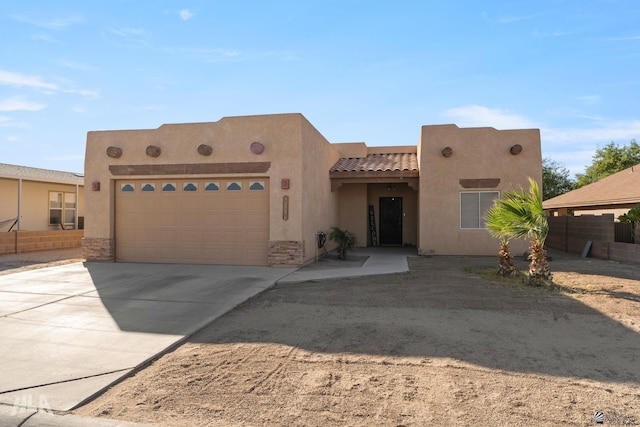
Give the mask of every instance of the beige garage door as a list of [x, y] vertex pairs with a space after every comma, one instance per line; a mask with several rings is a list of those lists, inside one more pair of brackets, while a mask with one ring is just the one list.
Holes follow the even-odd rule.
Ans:
[[116, 180], [116, 213], [115, 220], [116, 260], [130, 262], [259, 265], [266, 265], [269, 218], [269, 202], [268, 179], [211, 179], [190, 180]]

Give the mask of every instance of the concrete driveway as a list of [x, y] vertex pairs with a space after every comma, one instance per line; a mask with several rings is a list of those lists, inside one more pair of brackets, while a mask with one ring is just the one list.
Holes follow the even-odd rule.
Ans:
[[277, 280], [293, 272], [294, 268], [247, 267], [233, 266], [138, 264], [118, 263], [77, 263], [21, 272], [0, 276], [0, 404], [38, 408], [42, 410], [70, 410], [161, 353], [173, 348], [190, 335], [239, 304], [274, 284]]

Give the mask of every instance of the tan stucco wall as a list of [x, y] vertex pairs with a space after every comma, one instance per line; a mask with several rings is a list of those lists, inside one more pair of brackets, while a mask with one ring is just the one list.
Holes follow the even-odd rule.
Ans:
[[[418, 249], [420, 254], [452, 255], [495, 255], [498, 241], [483, 230], [460, 229], [460, 191], [489, 191], [496, 190], [502, 192], [522, 187], [528, 188], [527, 178], [531, 177], [541, 184], [541, 158], [540, 135], [538, 129], [512, 130], [498, 130], [491, 128], [459, 128], [454, 125], [423, 126], [420, 143], [420, 195], [419, 208], [420, 216]], [[494, 188], [462, 188], [459, 179], [482, 179], [499, 177], [500, 183]], [[524, 252], [527, 247], [527, 241], [511, 241], [511, 248], [514, 253]], [[509, 150], [515, 144], [519, 144], [524, 149], [518, 155], [512, 155]], [[454, 153], [449, 157], [443, 157], [442, 149], [450, 146]]]
[[338, 227], [344, 230], [348, 230], [356, 235], [356, 247], [365, 247], [370, 243], [369, 234], [368, 219], [367, 184], [343, 184], [336, 193], [340, 196], [338, 205], [339, 215]]
[[[18, 180], [0, 178], [0, 200], [2, 201], [0, 204], [0, 221], [8, 220], [17, 217], [18, 209]], [[11, 225], [8, 225], [0, 229], [0, 231], [7, 231]]]
[[[49, 226], [49, 212], [48, 207], [50, 191], [70, 193], [76, 193], [76, 185], [63, 184], [22, 180], [21, 214], [20, 223], [20, 230], [29, 231], [43, 231], [60, 229], [58, 226]], [[0, 178], [0, 198], [3, 202], [0, 206], [0, 220], [4, 220], [17, 217], [18, 208], [18, 180], [10, 179]], [[81, 185], [78, 189], [77, 216], [84, 216], [84, 192]], [[9, 230], [6, 226], [2, 231]]]
[[[337, 217], [331, 215], [335, 210], [336, 196], [331, 194], [328, 173], [329, 168], [338, 157], [337, 153], [301, 114], [279, 114], [275, 115], [232, 117], [223, 118], [217, 122], [161, 125], [158, 129], [139, 130], [96, 131], [88, 133], [85, 161], [85, 176], [87, 211], [85, 238], [114, 239], [114, 179], [136, 179], [142, 176], [114, 176], [109, 170], [109, 165], [153, 165], [215, 163], [230, 164], [242, 162], [272, 162], [266, 173], [207, 175], [225, 177], [233, 176], [269, 178], [271, 191], [270, 200], [269, 241], [305, 241], [305, 260], [315, 255], [315, 233], [335, 222]], [[122, 148], [122, 156], [116, 159], [106, 156], [106, 150], [110, 146]], [[149, 157], [144, 150], [151, 144], [162, 148], [158, 158]], [[213, 153], [209, 156], [200, 155], [196, 149], [201, 143], [213, 146]], [[261, 142], [265, 148], [263, 154], [254, 154], [249, 150], [252, 142]], [[283, 218], [283, 198], [286, 194], [289, 198], [288, 220]], [[290, 189], [281, 189], [281, 179], [289, 179]], [[100, 191], [91, 191], [93, 182], [100, 182]], [[193, 175], [170, 175], [176, 179], [193, 177]], [[159, 176], [145, 175], [151, 179]]]
[[[331, 191], [329, 172], [330, 168], [340, 157], [339, 153], [305, 118], [302, 122], [302, 142], [301, 146], [302, 158], [302, 166], [301, 170], [302, 182], [301, 190], [302, 194], [301, 202], [303, 223], [302, 236], [305, 243], [305, 261], [315, 258], [317, 250], [317, 233], [321, 231], [328, 234], [331, 226], [338, 226], [338, 209], [339, 195]], [[329, 249], [333, 247], [333, 242], [327, 240], [325, 248]]]

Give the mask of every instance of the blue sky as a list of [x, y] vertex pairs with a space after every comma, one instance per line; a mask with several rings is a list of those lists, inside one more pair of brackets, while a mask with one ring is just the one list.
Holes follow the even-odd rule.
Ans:
[[316, 1], [312, 0], [154, 1], [43, 1], [2, 1], [0, 16], [0, 162], [82, 173], [86, 135], [91, 130], [156, 128], [164, 123], [216, 121], [225, 116], [301, 112], [331, 142], [363, 141], [370, 145], [416, 145], [422, 124], [454, 123], [462, 127], [491, 126], [500, 129], [535, 127], [541, 129], [543, 155], [562, 163], [574, 174], [589, 165], [595, 149], [613, 141], [622, 145], [640, 137], [640, 2], [634, 0], [426, 1]]

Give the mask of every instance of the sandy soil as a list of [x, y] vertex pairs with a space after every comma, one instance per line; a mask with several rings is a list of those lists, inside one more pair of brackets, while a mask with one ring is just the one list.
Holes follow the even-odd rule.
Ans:
[[17, 254], [12, 254], [0, 255], [0, 275], [10, 274], [25, 270], [29, 270], [70, 263], [84, 261], [81, 247], [64, 249]]
[[640, 266], [554, 254], [552, 265], [556, 281], [565, 288], [547, 290], [487, 281], [474, 271], [496, 265], [492, 258], [456, 257], [410, 258], [410, 273], [372, 277], [301, 283], [274, 287], [222, 317], [178, 348], [79, 410], [79, 414], [170, 426], [319, 425], [491, 425], [496, 426], [591, 425], [594, 411], [604, 411], [605, 425], [640, 425]]

